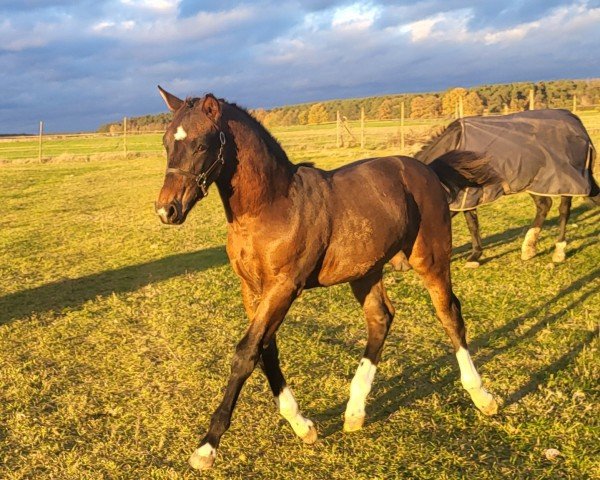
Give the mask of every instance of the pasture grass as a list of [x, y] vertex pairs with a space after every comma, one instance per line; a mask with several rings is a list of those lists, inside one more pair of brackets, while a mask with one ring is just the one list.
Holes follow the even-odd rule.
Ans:
[[[555, 205], [540, 240], [538, 256], [526, 263], [520, 260], [520, 243], [533, 216], [534, 206], [526, 194], [510, 197], [481, 208], [480, 219], [484, 236], [485, 262], [477, 271], [462, 268], [470, 245], [463, 218], [454, 219], [455, 252], [452, 270], [455, 290], [462, 303], [474, 360], [488, 388], [504, 403], [497, 417], [485, 417], [477, 411], [460, 385], [458, 367], [419, 278], [413, 273], [388, 272], [384, 280], [397, 313], [369, 399], [365, 429], [349, 435], [340, 430], [351, 379], [367, 341], [362, 313], [346, 285], [304, 292], [280, 329], [279, 340], [283, 369], [304, 413], [315, 421], [321, 438], [314, 446], [303, 445], [277, 413], [263, 374], [254, 373], [244, 388], [229, 432], [223, 438], [214, 471], [197, 474], [185, 463], [207, 427], [224, 387], [234, 346], [247, 327], [237, 280], [224, 252], [225, 220], [216, 191], [196, 207], [183, 227], [161, 226], [152, 207], [162, 181], [165, 161], [159, 156], [83, 163], [16, 164], [0, 166], [0, 269], [0, 479], [227, 479], [520, 478], [599, 478], [598, 320], [600, 316], [600, 210], [577, 198], [574, 202], [566, 263], [554, 267], [549, 261], [558, 227]], [[293, 133], [278, 132], [293, 161], [312, 161], [329, 168], [374, 152], [332, 148]], [[554, 462], [544, 457], [546, 448], [557, 448], [562, 453]], [[394, 146], [377, 149], [377, 154], [393, 153]]]

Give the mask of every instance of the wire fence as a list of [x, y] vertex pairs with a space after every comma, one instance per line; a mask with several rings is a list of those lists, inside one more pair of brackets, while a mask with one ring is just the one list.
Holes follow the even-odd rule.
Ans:
[[131, 155], [159, 155], [163, 150], [161, 140], [163, 132], [146, 132], [133, 134], [86, 133], [80, 134], [51, 134], [8, 136], [0, 137], [0, 163], [32, 161], [42, 162], [81, 159], [89, 161], [97, 157], [112, 157], [121, 156], [125, 158]]
[[[398, 153], [410, 154], [438, 130], [453, 120], [441, 118], [418, 119], [402, 118], [383, 120], [365, 119], [363, 115], [358, 119], [350, 120], [338, 116], [337, 121], [311, 125], [298, 125], [286, 127], [274, 127], [268, 128], [286, 149], [301, 150], [310, 147], [310, 149], [358, 148], [362, 150], [374, 150], [381, 148], [393, 147], [398, 149]], [[165, 156], [162, 141], [163, 131], [137, 132], [128, 132], [126, 126], [121, 132], [66, 134], [43, 134], [43, 124], [40, 124], [40, 135], [0, 136], [0, 163], [58, 162], [65, 161], [91, 161], [99, 159], [120, 158], [125, 159], [142, 156]], [[596, 108], [584, 110], [579, 108], [577, 112], [596, 144], [600, 143], [600, 111]]]

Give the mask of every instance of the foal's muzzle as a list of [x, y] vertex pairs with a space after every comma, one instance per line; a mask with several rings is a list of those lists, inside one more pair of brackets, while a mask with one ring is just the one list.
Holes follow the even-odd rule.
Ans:
[[181, 206], [179, 202], [174, 201], [169, 203], [163, 204], [155, 203], [155, 210], [161, 221], [165, 224], [181, 224], [184, 219], [182, 212]]

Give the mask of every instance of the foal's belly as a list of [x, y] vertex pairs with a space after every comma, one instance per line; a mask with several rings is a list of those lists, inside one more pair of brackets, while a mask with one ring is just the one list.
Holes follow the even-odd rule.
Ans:
[[326, 252], [324, 259], [317, 278], [320, 285], [327, 286], [352, 281], [363, 277], [372, 271], [381, 267], [394, 255], [399, 251], [401, 243], [400, 235], [391, 233], [397, 230], [396, 225], [371, 225], [367, 220], [347, 231], [341, 236], [333, 240]]

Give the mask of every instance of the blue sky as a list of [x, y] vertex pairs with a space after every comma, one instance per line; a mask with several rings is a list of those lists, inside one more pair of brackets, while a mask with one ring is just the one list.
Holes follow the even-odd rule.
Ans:
[[35, 132], [39, 120], [44, 120], [48, 131], [94, 130], [101, 124], [127, 116], [165, 111], [156, 89], [157, 84], [182, 97], [210, 92], [250, 108], [273, 106], [335, 98], [359, 97], [379, 94], [441, 90], [454, 86], [470, 86], [486, 83], [600, 77], [600, 0], [576, 1], [546, 0], [509, 0], [499, 1], [437, 0], [387, 1], [261, 0], [249, 2], [222, 0], [193, 1], [141, 0], [22, 0], [18, 2], [0, 0], [0, 83], [4, 92], [0, 104], [0, 132]]

